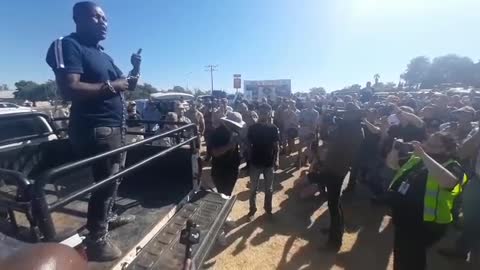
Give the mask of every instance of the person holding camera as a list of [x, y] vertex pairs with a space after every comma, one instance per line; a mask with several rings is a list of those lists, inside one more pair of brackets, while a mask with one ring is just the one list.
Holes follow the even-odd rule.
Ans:
[[336, 122], [336, 127], [327, 146], [325, 157], [324, 161], [319, 172], [310, 174], [308, 178], [312, 183], [322, 187], [326, 186], [327, 192], [328, 207], [330, 216], [330, 226], [328, 230], [328, 240], [325, 248], [337, 252], [341, 249], [344, 231], [344, 219], [340, 199], [341, 192], [343, 181], [358, 153], [361, 144], [364, 139], [364, 134], [361, 126], [362, 112], [354, 103], [347, 103], [345, 107], [344, 117]]
[[394, 227], [394, 270], [416, 270], [426, 269], [426, 250], [443, 237], [449, 224], [453, 221], [452, 210], [453, 201], [458, 196], [462, 189], [462, 185], [467, 181], [467, 176], [455, 157], [457, 149], [457, 145], [453, 137], [444, 133], [438, 132], [431, 135], [424, 143], [414, 142], [410, 143], [413, 153], [404, 165], [399, 164], [399, 142], [395, 141], [391, 151], [387, 157], [387, 165], [396, 171], [389, 188], [387, 201], [391, 208]]
[[459, 150], [459, 156], [462, 160], [467, 161], [467, 170], [470, 177], [469, 181], [465, 184], [464, 191], [462, 195], [463, 223], [462, 231], [453, 248], [442, 248], [437, 251], [442, 255], [451, 258], [463, 260], [466, 261], [470, 252], [470, 263], [478, 268], [480, 264], [480, 211], [477, 210], [480, 203], [480, 131], [478, 127], [478, 122], [474, 122], [476, 126], [461, 143]]

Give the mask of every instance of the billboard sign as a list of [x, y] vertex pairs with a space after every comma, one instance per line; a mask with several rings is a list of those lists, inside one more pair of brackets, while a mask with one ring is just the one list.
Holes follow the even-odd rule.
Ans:
[[259, 101], [263, 98], [267, 98], [269, 100], [275, 100], [279, 97], [290, 97], [292, 92], [291, 89], [291, 80], [287, 79], [283, 80], [255, 80], [257, 81], [249, 80], [244, 80], [244, 96], [247, 100], [254, 101]]
[[241, 87], [241, 74], [235, 74], [233, 75], [234, 79], [234, 84], [233, 88], [236, 89], [240, 89]]

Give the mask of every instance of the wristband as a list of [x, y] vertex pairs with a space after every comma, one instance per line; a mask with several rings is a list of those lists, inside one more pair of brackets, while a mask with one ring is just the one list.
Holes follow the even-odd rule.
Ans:
[[130, 71], [126, 79], [129, 80], [138, 80], [140, 77], [140, 73], [139, 73], [136, 75], [132, 75], [132, 71], [131, 73]]

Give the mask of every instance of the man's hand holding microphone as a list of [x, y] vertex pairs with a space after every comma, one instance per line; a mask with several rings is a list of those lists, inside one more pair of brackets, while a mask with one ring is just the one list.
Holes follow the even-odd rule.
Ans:
[[133, 68], [129, 73], [128, 77], [126, 78], [121, 78], [114, 81], [111, 81], [110, 84], [109, 89], [113, 92], [117, 93], [119, 92], [123, 92], [128, 90], [131, 91], [135, 90], [138, 80], [140, 76], [140, 67], [142, 59], [141, 55], [142, 49], [138, 49], [137, 53], [132, 54], [131, 59], [131, 63], [133, 67]]

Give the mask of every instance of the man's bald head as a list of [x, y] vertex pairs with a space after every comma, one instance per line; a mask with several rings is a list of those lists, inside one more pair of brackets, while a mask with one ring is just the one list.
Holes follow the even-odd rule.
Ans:
[[73, 8], [73, 17], [75, 22], [79, 19], [83, 17], [98, 6], [96, 3], [89, 1], [83, 1], [75, 4]]
[[53, 270], [87, 270], [88, 268], [87, 262], [73, 249], [65, 245], [53, 243], [42, 243], [31, 245], [18, 251], [12, 255], [0, 261], [0, 269], [19, 270], [46, 270], [44, 269]]
[[73, 19], [77, 27], [77, 33], [85, 37], [90, 40], [97, 42], [106, 38], [107, 26], [107, 20], [104, 11], [96, 3], [89, 1], [83, 1], [75, 4], [73, 8]]

